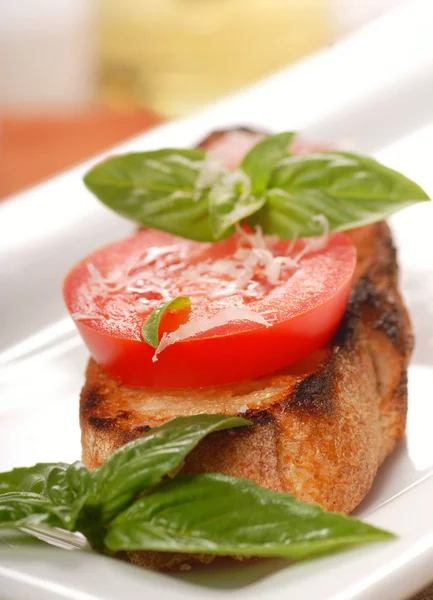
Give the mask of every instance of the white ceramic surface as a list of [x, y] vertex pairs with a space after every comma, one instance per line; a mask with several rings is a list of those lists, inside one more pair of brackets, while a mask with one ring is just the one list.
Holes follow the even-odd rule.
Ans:
[[[93, 554], [37, 546], [20, 549], [0, 544], [0, 600], [28, 598], [35, 600], [108, 600], [144, 598], [175, 600], [236, 597], [257, 600], [286, 598], [307, 599], [403, 599], [433, 579], [433, 448], [431, 391], [433, 384], [433, 205], [423, 205], [405, 211], [392, 219], [402, 267], [402, 287], [413, 318], [417, 343], [409, 375], [410, 404], [407, 436], [381, 470], [370, 493], [357, 511], [357, 515], [399, 534], [399, 541], [352, 550], [348, 552], [288, 567], [282, 560], [174, 576], [148, 572]], [[60, 290], [62, 277], [69, 266], [96, 246], [125, 235], [133, 227], [104, 209], [86, 192], [80, 180], [87, 163], [69, 171], [0, 205], [0, 470], [41, 461], [75, 460], [80, 454], [77, 401], [87, 355], [63, 307]], [[188, 119], [165, 125], [120, 146], [120, 151], [172, 145], [190, 145], [213, 128], [242, 123], [275, 130], [296, 128], [313, 139], [352, 140], [358, 150], [370, 153], [417, 180], [433, 196], [433, 36], [433, 18], [430, 0], [416, 0], [374, 23], [354, 37]]]

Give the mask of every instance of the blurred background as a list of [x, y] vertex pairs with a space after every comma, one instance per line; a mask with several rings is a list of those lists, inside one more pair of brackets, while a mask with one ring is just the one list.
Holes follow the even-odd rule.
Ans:
[[271, 73], [353, 31], [374, 17], [398, 4], [400, 0], [0, 0], [0, 198], [5, 197], [161, 121], [183, 115]]

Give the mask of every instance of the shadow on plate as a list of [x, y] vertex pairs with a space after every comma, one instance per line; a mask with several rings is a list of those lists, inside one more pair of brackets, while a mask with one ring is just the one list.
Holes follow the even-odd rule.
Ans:
[[420, 479], [420, 471], [416, 469], [409, 455], [407, 445], [407, 439], [405, 438], [396, 444], [396, 448], [379, 469], [372, 487], [364, 499], [352, 513], [351, 516], [362, 518], [366, 517], [378, 508], [391, 500]]
[[168, 573], [165, 575], [202, 587], [218, 589], [238, 589], [247, 587], [290, 566], [293, 562], [282, 559], [268, 559], [266, 558], [241, 562], [237, 562], [228, 558], [219, 557], [210, 565], [205, 565], [198, 567], [194, 566], [193, 570], [183, 573]]
[[420, 365], [433, 366], [433, 285], [429, 271], [423, 270], [408, 269], [404, 274], [403, 280], [404, 298], [406, 300], [414, 330], [415, 340], [414, 352], [411, 360], [411, 364]]

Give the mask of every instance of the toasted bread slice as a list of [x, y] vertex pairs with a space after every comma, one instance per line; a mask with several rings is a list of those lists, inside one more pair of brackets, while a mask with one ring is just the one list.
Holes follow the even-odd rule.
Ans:
[[[410, 322], [398, 290], [398, 272], [395, 251], [388, 226], [382, 222], [349, 232], [359, 254], [353, 288], [343, 320], [330, 348], [321, 352], [302, 364], [256, 379], [229, 385], [197, 389], [171, 390], [126, 387], [108, 377], [92, 359], [89, 363], [81, 396], [80, 419], [82, 433], [83, 461], [91, 468], [101, 465], [108, 455], [123, 444], [136, 438], [149, 429], [175, 417], [203, 413], [219, 413], [245, 416], [253, 421], [253, 426], [211, 434], [186, 459], [182, 473], [218, 472], [251, 479], [270, 489], [292, 493], [300, 500], [318, 503], [328, 510], [350, 513], [366, 495], [380, 465], [404, 433], [407, 407], [407, 367], [413, 344]], [[129, 555], [133, 562], [155, 568], [176, 568], [185, 562], [185, 555], [134, 552]], [[188, 563], [198, 560], [207, 561], [209, 557], [188, 557]]]

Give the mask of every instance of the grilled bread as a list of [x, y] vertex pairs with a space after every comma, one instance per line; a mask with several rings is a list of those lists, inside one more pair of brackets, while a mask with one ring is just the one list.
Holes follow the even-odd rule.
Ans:
[[[80, 417], [84, 463], [91, 468], [101, 465], [110, 453], [149, 429], [175, 417], [203, 413], [219, 413], [244, 416], [255, 423], [249, 427], [215, 433], [207, 438], [188, 456], [182, 469], [183, 473], [218, 472], [254, 480], [262, 486], [279, 491], [290, 492], [303, 501], [318, 503], [328, 510], [349, 513], [358, 505], [370, 488], [380, 465], [404, 433], [407, 407], [407, 368], [413, 344], [410, 322], [398, 290], [398, 268], [390, 231], [385, 221], [349, 232], [358, 252], [357, 265], [352, 291], [344, 317], [331, 346], [302, 363], [256, 379], [229, 385], [196, 389], [169, 390], [127, 387], [112, 379], [91, 359], [88, 365], [85, 384], [81, 394]], [[128, 557], [135, 563], [154, 568], [175, 568], [185, 563], [185, 555], [149, 552], [132, 552]], [[211, 557], [188, 557], [187, 562], [206, 561]], [[211, 144], [223, 134], [213, 134], [204, 146]]]

